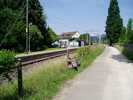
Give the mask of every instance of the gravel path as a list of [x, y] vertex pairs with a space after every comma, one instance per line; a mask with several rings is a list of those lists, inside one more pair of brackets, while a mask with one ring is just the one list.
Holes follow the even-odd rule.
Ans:
[[133, 100], [133, 63], [132, 63], [129, 61], [122, 55], [120, 53], [116, 48], [112, 47], [106, 47], [106, 48], [102, 55], [97, 58], [94, 62], [93, 64], [80, 74], [73, 80], [68, 82], [60, 92], [54, 99], [55, 100]]

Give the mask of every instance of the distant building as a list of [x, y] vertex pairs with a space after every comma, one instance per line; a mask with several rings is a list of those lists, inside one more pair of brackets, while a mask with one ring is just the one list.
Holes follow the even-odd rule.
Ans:
[[64, 48], [67, 47], [79, 47], [79, 41], [80, 33], [78, 32], [66, 32], [60, 35], [60, 40], [59, 41], [60, 47]]

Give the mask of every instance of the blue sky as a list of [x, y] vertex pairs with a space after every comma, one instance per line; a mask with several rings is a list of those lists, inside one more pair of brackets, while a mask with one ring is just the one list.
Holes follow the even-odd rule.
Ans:
[[[59, 34], [60, 34], [63, 32], [75, 31], [79, 31], [81, 33], [87, 32], [94, 33], [100, 33], [100, 34], [104, 33], [105, 27], [106, 18], [108, 13], [108, 8], [110, 0], [40, 0], [41, 4], [44, 8], [44, 11], [47, 16], [47, 22], [49, 26], [53, 28], [53, 30]], [[118, 0], [121, 13], [124, 23], [124, 25], [126, 25], [129, 18], [133, 18], [133, 0]]]

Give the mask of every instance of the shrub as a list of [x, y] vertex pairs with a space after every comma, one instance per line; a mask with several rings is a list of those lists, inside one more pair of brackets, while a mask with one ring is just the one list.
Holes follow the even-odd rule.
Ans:
[[13, 51], [5, 50], [1, 50], [0, 53], [0, 75], [5, 77], [8, 78], [8, 73], [10, 73], [12, 69], [12, 67], [16, 66], [15, 65], [16, 60], [15, 57], [15, 53]]
[[128, 59], [133, 61], [133, 50], [125, 47], [122, 52]]
[[77, 53], [77, 57], [80, 58], [84, 56], [89, 54], [90, 52], [90, 47], [88, 46], [84, 47], [80, 47], [82, 48], [78, 49]]

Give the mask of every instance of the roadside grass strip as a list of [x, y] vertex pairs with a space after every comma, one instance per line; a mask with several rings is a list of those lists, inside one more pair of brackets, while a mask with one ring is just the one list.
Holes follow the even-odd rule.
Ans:
[[43, 67], [35, 71], [28, 76], [24, 77], [23, 83], [24, 85], [24, 96], [23, 98], [19, 98], [17, 94], [17, 81], [15, 81], [12, 83], [7, 83], [0, 85], [0, 100], [52, 100], [52, 99], [59, 91], [65, 82], [73, 78], [75, 78], [73, 77], [81, 72], [91, 64], [96, 58], [98, 56], [103, 52], [104, 48], [104, 46], [102, 45], [95, 45], [97, 46], [84, 47], [80, 49], [76, 52], [76, 54], [80, 59], [81, 65], [78, 72], [72, 69], [69, 69], [67, 66], [67, 65], [66, 61], [60, 63], [54, 64], [52, 62], [44, 66], [49, 66], [47, 67]]
[[115, 45], [115, 46], [121, 53], [127, 57], [127, 59], [131, 60], [132, 62], [133, 60], [133, 49], [129, 50], [131, 49], [125, 48], [124, 47], [119, 45]]

